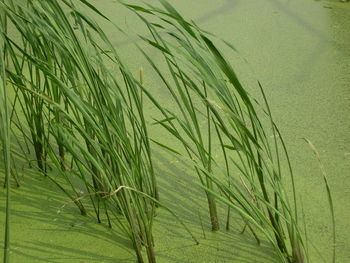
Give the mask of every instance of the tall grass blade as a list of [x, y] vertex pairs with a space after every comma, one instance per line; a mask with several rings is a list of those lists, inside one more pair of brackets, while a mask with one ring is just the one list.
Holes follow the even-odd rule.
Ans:
[[[4, 240], [4, 245], [3, 262], [6, 263], [10, 262], [10, 234], [11, 212], [10, 203], [11, 205], [11, 185], [10, 181], [11, 169], [11, 160], [10, 156], [11, 146], [10, 123], [10, 114], [8, 100], [8, 89], [6, 73], [6, 66], [7, 62], [6, 57], [6, 43], [4, 37], [7, 32], [7, 20], [6, 13], [0, 8], [0, 136], [2, 149], [2, 153], [4, 162], [6, 195], [5, 213]], [[0, 4], [4, 1], [0, 1]]]
[[335, 263], [336, 261], [336, 228], [335, 217], [333, 200], [331, 191], [327, 177], [327, 175], [326, 171], [322, 162], [318, 151], [314, 144], [308, 139], [307, 138], [303, 138], [308, 145], [309, 147], [315, 155], [323, 178], [326, 190], [329, 207], [331, 215], [332, 227], [332, 237], [333, 241], [332, 248], [332, 261], [330, 262]]

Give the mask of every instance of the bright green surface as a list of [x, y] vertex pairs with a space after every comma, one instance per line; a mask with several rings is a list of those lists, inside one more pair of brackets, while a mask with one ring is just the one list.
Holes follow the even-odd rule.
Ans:
[[[347, 228], [350, 217], [350, 182], [349, 178], [350, 157], [350, 4], [336, 1], [286, 0], [203, 0], [199, 1], [177, 0], [172, 2], [187, 18], [194, 19], [204, 28], [233, 43], [250, 65], [244, 64], [242, 59], [233, 58], [232, 62], [249, 88], [257, 77], [264, 85], [276, 121], [286, 140], [295, 170], [300, 197], [303, 201], [309, 236], [313, 243], [325, 257], [325, 262], [330, 262], [330, 219], [324, 186], [315, 158], [301, 138], [306, 137], [316, 145], [328, 173], [334, 199], [337, 225], [337, 255], [339, 263], [350, 262], [350, 233]], [[69, 200], [47, 181], [25, 171], [22, 187], [13, 191], [12, 239], [13, 243], [12, 262], [134, 262], [134, 254], [127, 239], [103, 226], [96, 224], [94, 219], [79, 216], [74, 206], [70, 205], [62, 213], [57, 214], [58, 207]], [[162, 201], [179, 214], [200, 239], [201, 245], [195, 246], [190, 238], [168, 213], [160, 209], [155, 228], [156, 250], [159, 262], [247, 262], [274, 262], [272, 253], [267, 247], [257, 247], [249, 234], [241, 235], [237, 234], [242, 225], [232, 220], [232, 230], [228, 233], [223, 230], [217, 233], [210, 233], [205, 201], [202, 191], [192, 182], [197, 180], [186, 173], [189, 168], [173, 160], [171, 156], [160, 153], [156, 150], [154, 156], [160, 183]], [[96, 5], [110, 17], [132, 33], [144, 33], [143, 28], [133, 15], [132, 19], [127, 11], [116, 9], [120, 6], [109, 0], [98, 1]], [[131, 45], [135, 38], [124, 39], [109, 25], [106, 30], [124, 58], [130, 61], [130, 66], [135, 72], [144, 63]], [[165, 100], [165, 92], [146, 71], [146, 83]], [[0, 226], [4, 223], [4, 191], [1, 189], [1, 200]], [[198, 216], [199, 208], [208, 239], [203, 239]], [[322, 262], [312, 249], [312, 263]], [[71, 223], [85, 221], [85, 225], [72, 227]], [[154, 58], [160, 58], [161, 54], [153, 53]], [[168, 142], [162, 134], [161, 142]], [[186, 201], [183, 195], [191, 195]], [[151, 107], [146, 108], [153, 113]]]

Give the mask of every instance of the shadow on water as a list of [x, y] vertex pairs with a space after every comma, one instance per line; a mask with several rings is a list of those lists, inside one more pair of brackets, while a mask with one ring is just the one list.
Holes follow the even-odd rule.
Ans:
[[[217, 8], [206, 13], [202, 15], [197, 18], [193, 19], [194, 22], [199, 24], [207, 22], [213, 19], [218, 16], [222, 15], [228, 12], [233, 9], [236, 5], [238, 1], [230, 0], [225, 0], [223, 4]], [[114, 46], [119, 47], [126, 46], [137, 42], [141, 42], [144, 40], [141, 40], [139, 36], [134, 36], [136, 37], [131, 37], [125, 40], [117, 42], [113, 42]], [[152, 39], [152, 34], [143, 34], [144, 37]]]
[[[59, 207], [66, 203], [70, 200], [47, 178], [28, 170], [23, 178], [21, 188], [13, 188], [12, 197], [12, 255], [14, 262], [51, 262], [55, 263], [68, 262], [135, 262], [133, 251], [130, 242], [120, 233], [115, 229], [110, 229], [103, 224], [97, 224], [90, 207], [87, 206], [91, 215], [81, 216], [77, 208], [73, 205], [69, 205], [58, 214]], [[233, 227], [231, 231], [222, 230], [216, 233], [211, 232], [204, 192], [194, 181], [199, 179], [191, 173], [192, 167], [186, 164], [166, 165], [174, 161], [157, 152], [155, 157], [160, 166], [155, 169], [160, 176], [161, 200], [178, 214], [200, 241], [200, 245], [195, 245], [190, 236], [176, 220], [167, 212], [163, 209], [159, 209], [155, 225], [156, 254], [160, 262], [172, 262], [176, 263], [185, 262], [215, 262], [219, 257], [223, 262], [252, 263], [258, 258], [260, 262], [273, 263], [273, 252], [264, 241], [261, 246], [257, 246], [255, 242], [249, 234], [238, 234], [241, 223], [236, 222], [237, 218], [233, 216]], [[206, 238], [204, 239], [198, 215], [199, 210], [203, 221]], [[80, 226], [72, 227], [72, 222], [84, 222]], [[0, 212], [4, 211], [3, 205]], [[1, 219], [5, 218], [1, 213]]]
[[[12, 250], [14, 262], [109, 262], [134, 262], [134, 257], [131, 243], [124, 235], [115, 229], [110, 229], [106, 225], [96, 223], [92, 208], [87, 205], [88, 212], [91, 212], [86, 216], [82, 216], [74, 205], [69, 205], [61, 212], [57, 213], [60, 207], [69, 201], [69, 198], [62, 193], [49, 179], [39, 174], [31, 173], [26, 173], [20, 187], [12, 189], [11, 212], [11, 228]], [[4, 203], [1, 199], [2, 206], [0, 208], [1, 221], [3, 219]], [[76, 222], [80, 223], [76, 226], [72, 226]], [[4, 195], [0, 195], [2, 199]]]
[[[207, 229], [205, 231], [206, 238], [204, 238], [198, 226], [189, 226], [191, 230], [199, 240], [200, 245], [195, 245], [187, 233], [181, 230], [181, 226], [175, 222], [173, 218], [170, 216], [162, 214], [157, 221], [161, 226], [162, 232], [162, 236], [166, 235], [167, 238], [156, 236], [157, 240], [161, 241], [165, 244], [164, 248], [157, 248], [157, 254], [160, 259], [164, 259], [167, 262], [214, 262], [218, 259], [222, 262], [248, 263], [259, 262], [273, 263], [278, 261], [274, 257], [274, 253], [267, 243], [263, 242], [259, 247], [254, 240], [247, 233], [241, 234], [234, 230], [229, 231], [223, 230], [214, 233]], [[173, 222], [172, 225], [168, 223]]]
[[218, 8], [208, 12], [199, 17], [194, 20], [197, 23], [203, 23], [215, 18], [216, 17], [224, 14], [230, 11], [237, 5], [237, 1], [233, 0], [225, 0], [225, 2], [219, 7]]
[[[269, 0], [268, 0], [273, 6], [279, 10], [286, 16], [291, 18], [294, 22], [302, 27], [311, 34], [317, 36], [320, 40], [329, 45], [335, 46], [340, 49], [346, 49], [349, 47], [348, 46], [338, 42], [337, 40], [333, 40], [329, 39], [328, 35], [323, 32], [317, 27], [309, 23], [304, 17], [297, 13], [293, 9], [289, 8], [289, 2], [282, 3], [281, 1]], [[319, 3], [322, 4], [324, 3]]]
[[[318, 40], [311, 53], [306, 56], [302, 67], [296, 78], [298, 81], [303, 82], [310, 79], [310, 74], [316, 65], [322, 64], [323, 55], [332, 50], [336, 50], [340, 53], [346, 54], [350, 51], [348, 43], [345, 43], [335, 36], [334, 38], [330, 32], [337, 28], [331, 19], [328, 26], [327, 22], [334, 13], [338, 13], [344, 5], [349, 5], [350, 3], [343, 3], [339, 0], [329, 1], [315, 1], [318, 3], [314, 6], [320, 9], [324, 8], [324, 12], [315, 12], [318, 16], [323, 14], [321, 22], [319, 21], [320, 17], [315, 16], [317, 23], [311, 23], [309, 17], [307, 19], [297, 12], [295, 8], [291, 8], [289, 1], [283, 3], [279, 1], [272, 0], [268, 0], [272, 5], [282, 13], [285, 17], [289, 17], [294, 24], [298, 25], [311, 35], [316, 37]], [[336, 14], [337, 20], [343, 16]], [[320, 30], [329, 27], [328, 31]], [[344, 25], [340, 25], [345, 29]]]
[[[15, 248], [15, 253], [20, 255], [28, 259], [38, 260], [41, 262], [47, 262], [58, 263], [69, 260], [69, 262], [115, 262], [117, 261], [123, 263], [132, 262], [136, 262], [132, 259], [116, 259], [116, 257], [100, 253], [95, 253], [89, 252], [84, 249], [71, 248], [66, 246], [60, 246], [43, 242], [33, 242], [28, 245], [22, 243], [18, 245], [15, 242], [13, 245]], [[34, 256], [30, 253], [26, 253], [25, 251], [35, 251], [38, 256]]]
[[[232, 212], [231, 219], [231, 230], [227, 231], [225, 229], [226, 209], [218, 203], [218, 211], [222, 226], [220, 231], [216, 232], [211, 231], [207, 201], [204, 192], [197, 183], [198, 179], [190, 165], [176, 158], [169, 157], [159, 152], [154, 152], [155, 166], [158, 176], [161, 202], [174, 211], [189, 228], [194, 235], [199, 239], [200, 244], [196, 246], [189, 235], [175, 218], [164, 210], [160, 208], [156, 221], [155, 237], [157, 246], [156, 251], [161, 262], [173, 262], [175, 263], [186, 262], [215, 262], [218, 258], [223, 262], [252, 263], [255, 262], [266, 262], [270, 263], [275, 262], [274, 253], [268, 243], [263, 241], [259, 247], [250, 232], [240, 233], [243, 227], [243, 223], [240, 217]], [[203, 230], [206, 234], [204, 239]], [[203, 223], [203, 229], [200, 227]]]

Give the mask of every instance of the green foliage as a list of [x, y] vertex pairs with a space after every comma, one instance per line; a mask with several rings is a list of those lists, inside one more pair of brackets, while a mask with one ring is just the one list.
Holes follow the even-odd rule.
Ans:
[[[110, 44], [98, 25], [69, 2], [43, 1], [28, 1], [26, 5], [19, 1], [5, 1], [2, 7], [16, 31], [4, 35], [10, 66], [5, 68], [8, 80], [15, 93], [13, 104], [16, 116], [23, 115], [27, 125], [21, 125], [19, 118], [12, 118], [16, 131], [16, 135], [22, 137], [26, 144], [33, 146], [39, 170], [52, 179], [69, 197], [77, 206], [82, 214], [86, 213], [76, 182], [78, 180], [83, 186], [94, 207], [97, 218], [100, 223], [100, 211], [104, 210], [110, 227], [115, 223], [129, 236], [134, 245], [139, 263], [144, 261], [141, 251], [143, 245], [146, 249], [148, 261], [155, 262], [152, 228], [158, 194], [152, 163], [150, 144], [143, 114], [143, 108], [139, 84], [119, 60], [118, 56], [111, 45], [109, 54], [102, 52], [101, 41], [105, 46]], [[106, 65], [106, 61], [111, 61], [119, 66], [119, 76], [112, 75]], [[65, 179], [71, 190], [67, 189], [54, 179], [55, 173]], [[72, 19], [66, 14], [73, 14], [78, 29], [74, 29]], [[94, 7], [83, 1], [92, 10], [99, 13]], [[20, 41], [12, 39], [19, 34]]]
[[[7, 62], [6, 58], [7, 58], [6, 50], [7, 46], [4, 37], [7, 31], [7, 20], [6, 13], [0, 9], [0, 135], [3, 157], [5, 172], [6, 201], [6, 207], [5, 209], [6, 217], [4, 229], [5, 229], [4, 246], [4, 251], [3, 262], [5, 263], [9, 262], [10, 254], [10, 190], [11, 192], [10, 181], [11, 161], [10, 158], [11, 147], [10, 118], [10, 109], [8, 103], [8, 90], [6, 78], [6, 69], [5, 67]], [[0, 0], [0, 4], [2, 3]]]
[[[257, 103], [242, 84], [233, 67], [215, 44], [212, 38], [193, 23], [187, 22], [166, 0], [160, 0], [162, 8], [145, 4], [141, 6], [121, 2], [126, 7], [135, 12], [148, 29], [152, 37], [141, 36], [145, 43], [162, 53], [167, 68], [161, 67], [138, 45], [140, 51], [161, 80], [160, 84], [168, 91], [177, 111], [167, 107], [143, 84], [143, 70], [139, 80], [133, 76], [99, 25], [82, 11], [83, 6], [104, 19], [109, 19], [86, 0], [74, 1], [36, 1], [4, 0], [0, 2], [1, 18], [1, 51], [0, 98], [1, 136], [5, 163], [7, 194], [7, 212], [4, 262], [8, 262], [9, 249], [10, 159], [10, 130], [17, 143], [11, 152], [25, 157], [30, 165], [35, 158], [39, 170], [61, 189], [78, 208], [82, 214], [86, 213], [84, 202], [90, 199], [99, 223], [105, 217], [110, 227], [116, 226], [123, 230], [133, 244], [138, 262], [145, 262], [145, 256], [141, 249], [145, 248], [148, 262], [156, 262], [152, 230], [157, 206], [161, 206], [152, 158], [151, 142], [189, 161], [208, 200], [209, 214], [213, 230], [219, 230], [217, 207], [218, 201], [228, 207], [226, 226], [228, 230], [231, 210], [240, 215], [259, 243], [261, 234], [270, 242], [281, 262], [292, 263], [302, 263], [308, 260], [303, 235], [298, 224], [298, 211], [294, 177], [285, 144], [273, 120], [269, 105], [261, 84], [257, 82], [256, 87], [261, 93], [261, 103]], [[183, 146], [183, 150], [174, 149], [159, 140], [151, 139], [144, 111], [144, 97], [150, 100], [163, 116], [152, 124], [160, 126], [171, 135]], [[333, 204], [328, 184], [324, 175], [334, 226]], [[190, 234], [198, 245], [198, 242], [178, 216], [168, 209]], [[217, 156], [213, 155], [214, 142], [222, 152]], [[291, 183], [291, 197], [287, 193], [286, 176]], [[10, 33], [6, 31], [6, 18], [14, 29]], [[220, 160], [224, 160], [224, 176], [218, 168]], [[7, 95], [9, 88], [15, 96]], [[111, 65], [119, 70], [113, 72]]]
[[[283, 157], [289, 165], [288, 155], [282, 138], [273, 121], [271, 112], [261, 85], [257, 83], [263, 98], [263, 106], [257, 105], [243, 86], [233, 68], [206, 34], [194, 25], [184, 20], [167, 1], [160, 1], [166, 11], [150, 5], [143, 7], [128, 6], [136, 12], [147, 12], [166, 24], [167, 28], [160, 34], [157, 27], [139, 14], [139, 16], [149, 29], [152, 39], [143, 39], [163, 53], [172, 81], [176, 85], [171, 86], [161, 71], [145, 53], [147, 59], [163, 81], [181, 110], [180, 114], [172, 112], [169, 119], [169, 110], [164, 108], [161, 103], [155, 103], [166, 118], [158, 123], [183, 143], [195, 166], [196, 171], [201, 174], [200, 183], [205, 191], [223, 202], [240, 214], [248, 224], [264, 235], [271, 243], [282, 262], [304, 262], [304, 245], [302, 235], [299, 230], [294, 182], [294, 178], [291, 168], [287, 172], [282, 172], [280, 161]], [[224, 180], [210, 169], [213, 158], [210, 151], [210, 145], [205, 149], [198, 131], [198, 122], [192, 102], [199, 98], [207, 111], [206, 116], [209, 129], [208, 136], [212, 141], [216, 135], [219, 139], [223, 154], [220, 158], [224, 158], [228, 179]], [[290, 204], [282, 178], [285, 173], [291, 177], [294, 205]], [[265, 131], [272, 130], [274, 140], [270, 141]], [[175, 119], [184, 132], [180, 132], [173, 125]], [[216, 134], [210, 133], [210, 122], [214, 124]], [[232, 167], [236, 171], [234, 176], [229, 176], [229, 171]], [[201, 166], [193, 156], [201, 160]], [[188, 144], [193, 141], [194, 147]], [[263, 125], [263, 119], [268, 123]], [[220, 190], [215, 190], [214, 185]], [[174, 95], [177, 90], [178, 94]]]

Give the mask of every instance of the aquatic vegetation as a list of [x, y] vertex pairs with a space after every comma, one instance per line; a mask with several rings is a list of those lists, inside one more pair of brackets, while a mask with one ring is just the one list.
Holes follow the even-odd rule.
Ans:
[[[87, 1], [32, 1], [8, 0], [0, 2], [2, 12], [1, 35], [1, 44], [4, 48], [0, 58], [1, 62], [1, 134], [5, 164], [5, 178], [7, 189], [7, 212], [4, 262], [9, 262], [10, 190], [10, 152], [22, 157], [30, 164], [35, 158], [38, 170], [62, 190], [83, 215], [87, 213], [83, 203], [90, 200], [99, 223], [106, 220], [110, 227], [118, 227], [128, 236], [133, 245], [138, 262], [145, 262], [144, 247], [148, 262], [157, 262], [154, 250], [153, 225], [157, 207], [161, 205], [152, 158], [151, 142], [184, 158], [191, 164], [207, 199], [212, 230], [219, 230], [218, 203], [225, 204], [228, 208], [226, 224], [228, 230], [231, 210], [238, 214], [259, 243], [261, 234], [270, 242], [281, 262], [292, 263], [309, 262], [303, 234], [300, 229], [296, 192], [293, 173], [284, 141], [274, 121], [262, 85], [258, 81], [255, 86], [261, 93], [260, 104], [248, 93], [231, 65], [214, 43], [213, 37], [182, 17], [166, 0], [160, 0], [162, 8], [147, 4], [143, 6], [121, 3], [136, 13], [149, 30], [151, 38], [141, 37], [145, 43], [162, 53], [167, 69], [158, 66], [149, 54], [138, 45], [140, 51], [161, 80], [176, 107], [176, 111], [169, 108], [152, 93], [143, 82], [143, 70], [138, 78], [134, 77], [99, 25], [82, 11], [83, 6], [104, 19], [109, 19]], [[181, 144], [184, 150], [173, 149], [159, 140], [151, 139], [144, 106], [144, 97], [150, 100], [163, 115], [151, 125], [161, 126]], [[169, 211], [180, 222], [198, 245], [198, 242], [176, 214]], [[221, 155], [213, 156], [213, 143], [220, 148]], [[10, 130], [17, 143], [10, 151]], [[218, 168], [220, 160], [224, 161], [223, 174]], [[11, 31], [7, 32], [6, 18], [11, 24]], [[291, 189], [287, 189], [286, 180], [290, 181]], [[328, 190], [328, 197], [332, 208], [331, 194]], [[11, 96], [7, 94], [8, 90], [14, 91]], [[70, 226], [80, 226], [78, 221]], [[34, 149], [34, 158], [30, 149]]]
[[3, 262], [9, 262], [10, 248], [10, 193], [11, 189], [10, 178], [11, 160], [10, 156], [11, 152], [10, 112], [10, 108], [8, 104], [8, 96], [5, 64], [6, 66], [6, 46], [5, 41], [3, 36], [6, 31], [6, 27], [7, 21], [6, 14], [0, 8], [0, 34], [1, 32], [0, 41], [0, 138], [1, 140], [3, 157], [5, 169], [6, 202], [6, 216], [4, 229], [5, 229]]
[[[148, 60], [164, 82], [173, 95], [174, 90], [179, 90], [179, 83], [183, 84], [187, 96], [176, 96], [176, 101], [180, 100], [184, 104], [193, 107], [190, 92], [201, 99], [207, 110], [208, 125], [213, 122], [222, 148], [226, 166], [228, 171], [229, 164], [235, 168], [235, 175], [223, 180], [209, 169], [198, 165], [195, 160], [195, 168], [199, 170], [221, 190], [215, 193], [211, 184], [208, 188], [201, 179], [201, 185], [206, 192], [210, 193], [240, 214], [248, 224], [253, 226], [269, 240], [275, 249], [277, 254], [282, 262], [306, 262], [304, 240], [298, 222], [298, 211], [294, 177], [285, 145], [282, 137], [273, 120], [269, 106], [261, 84], [257, 82], [257, 87], [261, 92], [263, 100], [262, 105], [256, 104], [239, 80], [234, 70], [207, 35], [195, 25], [183, 19], [179, 13], [166, 1], [160, 1], [166, 11], [150, 5], [142, 6], [128, 5], [136, 12], [155, 16], [161, 21], [166, 21], [161, 25], [147, 20], [140, 16], [147, 26], [151, 34], [152, 38], [145, 41], [162, 52], [166, 61], [175, 86], [170, 88], [168, 83], [148, 56]], [[160, 104], [155, 103], [164, 115], [165, 119], [158, 122], [178, 139], [180, 133], [175, 129], [172, 122], [176, 120], [193, 136], [188, 123], [181, 121], [180, 116], [174, 113], [168, 114], [169, 110], [164, 109]], [[292, 187], [292, 204], [289, 200], [284, 184], [283, 174], [289, 175]], [[287, 171], [282, 171], [281, 164], [282, 159], [286, 160], [288, 167]], [[266, 131], [271, 130], [274, 138], [271, 143]], [[205, 152], [212, 160], [209, 150]], [[188, 141], [180, 137], [184, 144]], [[159, 33], [159, 26], [162, 30], [163, 35]], [[268, 125], [262, 123], [263, 117]], [[203, 142], [198, 143], [203, 146]]]
[[[144, 262], [140, 246], [145, 246], [149, 262], [155, 262], [153, 247], [152, 226], [158, 195], [152, 164], [150, 146], [144, 119], [140, 94], [137, 90], [138, 81], [133, 78], [126, 68], [120, 65], [120, 76], [111, 75], [103, 59], [119, 63], [117, 53], [113, 50], [106, 55], [91, 31], [95, 32], [100, 39], [107, 40], [98, 25], [82, 14], [72, 4], [64, 3], [64, 7], [55, 1], [29, 1], [25, 7], [20, 1], [6, 1], [3, 5], [3, 9], [14, 27], [14, 32], [4, 35], [10, 66], [6, 70], [8, 81], [15, 91], [13, 106], [16, 117], [23, 114], [27, 124], [22, 126], [20, 116], [12, 120], [16, 129], [15, 136], [20, 136], [25, 143], [33, 145], [39, 170], [52, 179], [78, 207], [82, 214], [86, 213], [80, 193], [77, 189], [76, 180], [83, 184], [94, 207], [97, 218], [100, 223], [100, 210], [104, 210], [110, 227], [112, 219], [132, 239], [139, 262]], [[51, 170], [51, 174], [59, 174], [72, 189], [68, 190], [51, 176], [47, 168]], [[74, 14], [80, 30], [74, 29], [70, 20], [66, 15], [67, 9]], [[20, 42], [13, 39], [19, 34]]]

